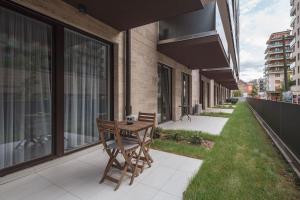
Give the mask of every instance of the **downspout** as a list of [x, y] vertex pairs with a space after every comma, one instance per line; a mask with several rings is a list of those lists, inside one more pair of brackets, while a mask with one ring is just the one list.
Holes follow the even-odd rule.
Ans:
[[204, 107], [203, 108], [203, 103], [202, 99], [203, 101], [202, 97], [203, 93], [202, 95], [202, 87], [204, 86], [201, 85], [202, 79], [201, 71], [203, 70], [199, 69], [199, 102], [202, 106], [202, 110]]
[[131, 107], [131, 32], [130, 30], [126, 30], [124, 33], [124, 70], [125, 68], [124, 76], [125, 74], [124, 80], [125, 84], [124, 85], [125, 96], [124, 101], [125, 108], [124, 113], [124, 117], [131, 115], [132, 110]]

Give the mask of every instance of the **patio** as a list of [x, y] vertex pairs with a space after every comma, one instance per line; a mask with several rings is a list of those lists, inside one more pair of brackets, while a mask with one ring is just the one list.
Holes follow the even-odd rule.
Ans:
[[175, 121], [170, 121], [160, 124], [159, 125], [160, 128], [174, 130], [180, 130], [199, 131], [206, 132], [215, 135], [220, 135], [223, 128], [228, 120], [228, 118], [217, 117], [203, 116], [189, 116], [191, 117], [191, 121], [188, 120], [186, 116], [181, 120]]
[[189, 181], [202, 164], [201, 160], [186, 157], [154, 150], [150, 150], [153, 157], [154, 162], [151, 168], [146, 168], [142, 174], [136, 178], [132, 186], [129, 186], [129, 177], [125, 177], [120, 187], [115, 193], [114, 189], [115, 185], [110, 182], [106, 181], [102, 184], [98, 183], [108, 160], [107, 154], [102, 149], [99, 145], [55, 160], [0, 178], [0, 200], [19, 200], [17, 199], [27, 200], [41, 199], [46, 200], [76, 200], [80, 199], [84, 200], [105, 199], [113, 200], [122, 198], [123, 200], [136, 199], [151, 200], [149, 199], [160, 200], [171, 200], [182, 199], [182, 195], [186, 188]]
[[219, 113], [225, 113], [232, 114], [234, 110], [235, 109], [230, 109], [216, 108], [208, 108], [204, 110], [204, 112]]

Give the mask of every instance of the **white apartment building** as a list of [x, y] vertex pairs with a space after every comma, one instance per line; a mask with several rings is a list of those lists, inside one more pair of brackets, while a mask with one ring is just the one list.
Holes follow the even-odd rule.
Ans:
[[292, 30], [293, 28], [292, 33], [294, 37], [293, 43], [291, 43], [291, 47], [293, 51], [292, 57], [294, 62], [291, 65], [291, 69], [293, 70], [293, 74], [292, 78], [293, 82], [293, 87], [292, 85], [291, 90], [293, 93], [294, 98], [293, 98], [295, 103], [299, 103], [300, 105], [300, 21], [299, 17], [300, 13], [300, 0], [290, 0], [290, 5], [292, 6], [290, 14], [292, 18], [291, 24]]
[[292, 51], [290, 44], [293, 39], [293, 35], [291, 35], [291, 30], [276, 32], [271, 34], [267, 42], [267, 47], [265, 51], [265, 70], [266, 92], [269, 99], [278, 100], [281, 94], [284, 84], [284, 59], [283, 38], [285, 42], [285, 56], [286, 62], [288, 69], [288, 78], [291, 74], [291, 70], [289, 70], [289, 65], [291, 64], [291, 60], [290, 55]]

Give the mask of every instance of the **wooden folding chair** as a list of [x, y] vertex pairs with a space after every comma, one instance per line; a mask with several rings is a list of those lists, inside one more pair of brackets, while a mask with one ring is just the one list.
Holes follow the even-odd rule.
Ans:
[[[128, 169], [134, 170], [132, 163], [133, 156], [136, 156], [136, 150], [139, 146], [139, 144], [133, 141], [123, 140], [120, 134], [120, 130], [118, 127], [118, 121], [108, 121], [97, 118], [97, 125], [99, 132], [102, 144], [103, 144], [104, 148], [109, 156], [109, 160], [104, 171], [104, 173], [99, 183], [102, 183], [106, 179], [111, 181], [117, 184], [114, 190], [118, 189], [124, 177], [127, 173]], [[119, 179], [113, 177], [108, 175], [108, 174], [113, 166], [114, 166], [121, 170], [121, 175]], [[125, 162], [122, 166], [117, 159], [118, 154], [122, 154]], [[114, 136], [114, 140], [106, 140], [105, 134], [110, 133]], [[132, 173], [132, 177], [136, 174]]]
[[150, 122], [154, 124], [153, 125], [151, 129], [146, 132], [139, 133], [142, 134], [142, 135], [139, 136], [141, 137], [145, 136], [143, 134], [147, 134], [146, 136], [144, 149], [143, 150], [144, 157], [142, 159], [147, 162], [148, 166], [151, 167], [151, 163], [153, 163], [153, 160], [149, 153], [151, 142], [152, 144], [153, 138], [153, 133], [155, 128], [156, 118], [156, 113], [147, 113], [139, 112], [138, 119], [138, 121]]

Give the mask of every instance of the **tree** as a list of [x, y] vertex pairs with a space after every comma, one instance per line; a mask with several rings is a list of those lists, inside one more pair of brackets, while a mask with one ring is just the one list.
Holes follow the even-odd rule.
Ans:
[[253, 87], [252, 91], [250, 95], [253, 97], [257, 96], [258, 95], [258, 91], [257, 86], [253, 85]]
[[233, 93], [233, 97], [241, 97], [241, 91], [239, 90], [234, 90]]

